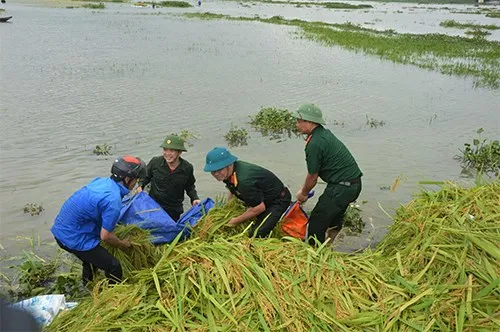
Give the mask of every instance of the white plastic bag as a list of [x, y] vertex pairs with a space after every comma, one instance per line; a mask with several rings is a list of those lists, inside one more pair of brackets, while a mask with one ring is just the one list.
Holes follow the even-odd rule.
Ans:
[[31, 313], [36, 320], [38, 324], [45, 326], [49, 324], [54, 318], [58, 313], [61, 310], [69, 309], [74, 307], [78, 303], [72, 302], [66, 303], [64, 295], [56, 295], [41, 295], [12, 304], [12, 307], [28, 311], [30, 313]]

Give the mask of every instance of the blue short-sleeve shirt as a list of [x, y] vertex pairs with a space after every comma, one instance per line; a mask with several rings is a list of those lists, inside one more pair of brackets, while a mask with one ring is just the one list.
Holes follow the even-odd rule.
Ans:
[[123, 196], [129, 193], [129, 190], [119, 183], [110, 178], [97, 178], [88, 184], [74, 193], [66, 201], [63, 205], [52, 226], [51, 231], [55, 238], [60, 241], [63, 245], [73, 250], [84, 251], [90, 250], [96, 247], [100, 242], [100, 237], [101, 227], [110, 232], [113, 231], [117, 223], [122, 205], [121, 203]]

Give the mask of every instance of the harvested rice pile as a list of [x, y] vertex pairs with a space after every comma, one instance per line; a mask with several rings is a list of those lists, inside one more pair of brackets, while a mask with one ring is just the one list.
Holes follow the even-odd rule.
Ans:
[[389, 233], [375, 250], [356, 255], [338, 253], [325, 246], [315, 249], [297, 240], [273, 239], [257, 240], [237, 235], [233, 237], [212, 237], [207, 241], [200, 237], [163, 247], [162, 256], [154, 268], [137, 271], [129, 281], [112, 287], [97, 286], [93, 297], [83, 301], [75, 309], [61, 313], [47, 329], [57, 331], [110, 330], [144, 330], [148, 331], [183, 330], [236, 330], [246, 331], [269, 330], [332, 330], [355, 331], [380, 330], [397, 331], [500, 330], [500, 181], [467, 190], [448, 183], [441, 191], [422, 193], [411, 202], [398, 210]]

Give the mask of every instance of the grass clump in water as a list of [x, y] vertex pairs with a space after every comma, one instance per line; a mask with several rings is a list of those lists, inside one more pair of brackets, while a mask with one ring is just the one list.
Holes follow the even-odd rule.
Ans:
[[368, 126], [371, 128], [376, 128], [384, 126], [386, 124], [385, 121], [381, 120], [377, 120], [373, 118], [368, 118], [368, 115], [366, 115], [366, 126]]
[[96, 145], [96, 146], [93, 151], [93, 154], [98, 155], [109, 155], [111, 154], [112, 146], [105, 143], [106, 144], [100, 145]]
[[95, 9], [105, 9], [105, 4], [101, 2], [102, 3], [96, 4], [91, 3], [82, 5], [82, 8]]
[[44, 211], [44, 209], [41, 203], [40, 204], [36, 203], [26, 203], [23, 209], [24, 214], [30, 214], [31, 216], [40, 215], [40, 213]]
[[490, 12], [486, 14], [486, 17], [493, 18], [500, 18], [500, 11], [492, 11], [494, 12]]
[[487, 25], [476, 24], [470, 23], [461, 23], [454, 20], [445, 20], [440, 23], [440, 26], [451, 28], [470, 29], [480, 29], [495, 30], [500, 29], [500, 26], [491, 24]]
[[465, 31], [466, 36], [467, 35], [470, 35], [474, 37], [475, 38], [484, 38], [489, 35], [491, 35], [491, 33], [490, 32], [478, 29], [472, 29], [470, 30]]
[[[193, 7], [192, 5], [187, 2], [181, 1], [162, 1], [154, 4], [159, 7], [169, 7], [182, 8], [186, 8]], [[149, 3], [152, 4], [154, 3]]]
[[189, 131], [189, 130], [184, 129], [177, 133], [172, 133], [172, 135], [175, 135], [181, 138], [184, 142], [186, 144], [189, 146], [193, 146], [192, 140], [195, 140], [199, 138], [199, 136], [198, 135], [194, 133]]
[[224, 137], [230, 148], [231, 147], [244, 146], [248, 145], [249, 134], [248, 134], [247, 130], [243, 128], [239, 128], [238, 126], [231, 126], [230, 130], [226, 133]]
[[466, 172], [473, 170], [480, 174], [494, 174], [497, 178], [500, 173], [500, 144], [498, 140], [489, 140], [481, 137], [481, 134], [485, 131], [481, 128], [477, 130], [478, 138], [473, 139], [472, 143], [464, 143], [465, 148], [459, 151], [463, 154], [461, 155], [457, 155], [455, 158], [460, 161], [463, 169]]
[[474, 86], [479, 87], [483, 86], [495, 89], [500, 88], [500, 41], [489, 41], [483, 38], [472, 38], [452, 36], [441, 34], [404, 34], [398, 33], [393, 30], [379, 31], [362, 27], [351, 23], [335, 24], [320, 22], [309, 22], [297, 19], [287, 20], [282, 18], [234, 17], [226, 15], [206, 13], [183, 13], [186, 17], [206, 19], [222, 19], [242, 21], [256, 21], [267, 23], [294, 26], [302, 29], [304, 36], [309, 39], [315, 40], [328, 46], [337, 45], [349, 50], [362, 51], [367, 54], [378, 56], [382, 59], [398, 63], [414, 65], [424, 69], [433, 70], [449, 75], [467, 76], [474, 77]]
[[296, 119], [291, 112], [286, 109], [282, 109], [274, 107], [261, 108], [261, 109], [256, 115], [250, 117], [250, 125], [264, 136], [268, 136], [272, 139], [280, 139], [286, 136], [289, 138], [300, 135], [300, 133], [296, 126]]

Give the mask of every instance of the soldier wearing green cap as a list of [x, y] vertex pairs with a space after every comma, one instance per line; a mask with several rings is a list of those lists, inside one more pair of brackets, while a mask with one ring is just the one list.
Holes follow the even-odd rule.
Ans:
[[195, 185], [194, 169], [191, 163], [181, 157], [182, 152], [187, 152], [183, 141], [178, 135], [168, 135], [160, 147], [164, 149], [162, 156], [153, 157], [147, 166], [147, 175], [139, 184], [138, 192], [142, 191], [147, 184], [151, 183], [151, 188], [149, 194], [176, 222], [179, 218], [183, 211], [184, 191], [188, 196], [193, 206], [200, 202]]
[[316, 185], [318, 177], [328, 184], [320, 197], [309, 218], [308, 229], [309, 242], [314, 245], [316, 240], [324, 242], [327, 229], [331, 228], [327, 235], [333, 240], [342, 228], [344, 215], [349, 204], [357, 199], [362, 188], [361, 181], [362, 173], [350, 151], [331, 131], [323, 127], [325, 123], [321, 110], [315, 104], [304, 104], [296, 111], [297, 127], [300, 132], [307, 135], [305, 151], [307, 168], [308, 173], [302, 187], [298, 192], [296, 196], [298, 202], [302, 203], [307, 200], [309, 191]]
[[204, 171], [211, 172], [212, 176], [217, 180], [225, 183], [227, 188], [230, 192], [230, 198], [234, 195], [245, 203], [247, 210], [241, 215], [231, 219], [227, 225], [234, 226], [255, 217], [257, 222], [250, 231], [250, 236], [261, 237], [265, 237], [269, 235], [280, 219], [282, 215], [290, 205], [291, 201], [291, 195], [289, 191], [275, 174], [263, 167], [239, 160], [225, 148], [221, 147], [217, 147], [207, 153]]

